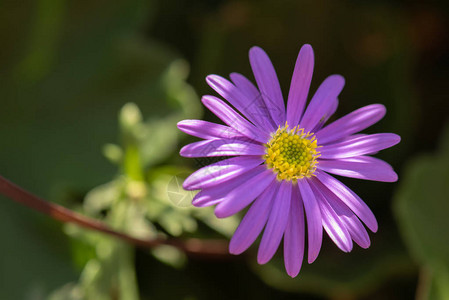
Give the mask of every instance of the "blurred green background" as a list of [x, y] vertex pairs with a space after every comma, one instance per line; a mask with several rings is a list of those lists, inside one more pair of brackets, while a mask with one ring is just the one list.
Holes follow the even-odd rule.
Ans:
[[184, 118], [217, 119], [200, 107], [200, 94], [214, 94], [203, 79], [210, 73], [225, 75], [239, 71], [252, 79], [247, 54], [253, 44], [263, 47], [271, 57], [286, 96], [297, 53], [303, 43], [310, 43], [316, 52], [312, 92], [327, 75], [340, 73], [347, 79], [336, 118], [370, 103], [383, 103], [388, 109], [386, 117], [368, 132], [394, 132], [401, 135], [402, 143], [377, 155], [391, 163], [399, 173], [399, 182], [391, 184], [342, 179], [367, 202], [379, 220], [379, 232], [371, 235], [372, 245], [367, 251], [356, 247], [351, 254], [342, 253], [326, 236], [319, 258], [312, 266], [305, 263], [298, 278], [291, 279], [284, 273], [281, 254], [266, 266], [258, 266], [252, 254], [236, 257], [189, 257], [174, 248], [138, 249], [101, 235], [58, 223], [0, 196], [0, 299], [249, 299], [449, 299], [449, 158], [448, 95], [449, 77], [448, 4], [444, 1], [209, 1], [165, 0], [73, 1], [61, 0], [7, 1], [0, 2], [0, 171], [2, 175], [39, 196], [103, 220], [112, 226], [135, 236], [150, 237], [159, 234], [184, 238], [230, 238], [239, 218], [217, 221], [209, 209], [195, 209], [170, 197], [171, 188], [180, 193], [172, 184], [199, 166], [200, 162], [178, 157], [179, 148], [194, 139], [178, 132], [175, 123]]

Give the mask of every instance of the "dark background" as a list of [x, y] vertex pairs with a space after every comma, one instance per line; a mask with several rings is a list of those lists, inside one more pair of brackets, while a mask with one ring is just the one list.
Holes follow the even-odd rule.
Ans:
[[[191, 258], [182, 269], [172, 268], [155, 259], [144, 250], [137, 250], [135, 266], [142, 299], [412, 299], [417, 291], [425, 299], [434, 279], [433, 265], [442, 265], [449, 271], [449, 262], [437, 260], [439, 256], [412, 247], [417, 244], [410, 224], [415, 222], [406, 212], [415, 210], [430, 217], [423, 221], [432, 234], [447, 235], [447, 222], [432, 224], [435, 217], [416, 203], [425, 203], [443, 211], [449, 199], [445, 193], [448, 182], [436, 176], [445, 152], [441, 142], [449, 111], [447, 88], [449, 84], [448, 4], [444, 1], [178, 1], [65, 1], [61, 0], [7, 1], [0, 3], [0, 169], [2, 175], [42, 197], [70, 207], [80, 202], [90, 189], [113, 178], [118, 172], [101, 154], [102, 145], [118, 140], [117, 113], [126, 102], [134, 102], [141, 108], [144, 119], [163, 118], [174, 110], [160, 79], [171, 62], [181, 59], [191, 67], [186, 80], [197, 93], [196, 106], [202, 94], [215, 94], [205, 83], [205, 76], [212, 73], [227, 76], [232, 72], [242, 73], [253, 80], [247, 54], [250, 47], [258, 45], [270, 55], [286, 97], [298, 50], [304, 43], [312, 44], [315, 52], [315, 68], [311, 92], [329, 75], [337, 73], [345, 77], [346, 83], [335, 118], [372, 103], [383, 103], [387, 108], [387, 116], [367, 132], [394, 132], [402, 136], [401, 144], [376, 155], [392, 164], [399, 175], [399, 182], [390, 184], [343, 179], [372, 209], [379, 221], [379, 232], [370, 235], [372, 246], [366, 250], [355, 247], [351, 254], [343, 254], [326, 237], [318, 260], [312, 266], [305, 263], [297, 279], [289, 279], [282, 269], [282, 254], [278, 254], [272, 264], [260, 267], [251, 255], [223, 259]], [[0, 206], [0, 299], [44, 299], [48, 293], [79, 277], [82, 268], [74, 263], [70, 239], [63, 233], [62, 225], [1, 197]], [[178, 148], [195, 139], [179, 134], [179, 140], [170, 149], [170, 154], [157, 165], [174, 164], [197, 168], [196, 161], [177, 157]], [[431, 172], [417, 171], [416, 161], [427, 152]], [[217, 121], [206, 109], [203, 116], [206, 120]], [[200, 228], [197, 236], [207, 236], [207, 231]], [[445, 248], [440, 252], [442, 258], [449, 253]], [[436, 247], [447, 247], [442, 239]]]

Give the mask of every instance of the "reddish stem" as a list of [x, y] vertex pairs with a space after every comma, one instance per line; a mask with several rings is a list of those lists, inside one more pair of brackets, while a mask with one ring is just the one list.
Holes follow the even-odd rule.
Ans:
[[4, 178], [0, 175], [0, 193], [9, 198], [33, 209], [65, 223], [73, 223], [85, 228], [102, 232], [140, 247], [147, 248], [152, 248], [161, 245], [171, 245], [183, 251], [192, 256], [218, 258], [226, 258], [230, 256], [227, 250], [227, 242], [223, 240], [201, 240], [192, 238], [185, 240], [156, 238], [158, 239], [147, 240], [136, 238], [121, 232], [114, 230], [102, 222], [85, 216], [57, 204], [46, 201], [32, 194]]

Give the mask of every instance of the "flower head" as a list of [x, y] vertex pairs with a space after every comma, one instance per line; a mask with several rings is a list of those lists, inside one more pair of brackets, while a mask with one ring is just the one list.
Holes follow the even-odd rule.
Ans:
[[219, 219], [230, 216], [251, 205], [232, 237], [229, 247], [230, 253], [239, 254], [246, 250], [263, 231], [257, 259], [260, 264], [268, 262], [277, 250], [283, 237], [285, 266], [288, 274], [293, 277], [299, 273], [305, 250], [305, 236], [307, 235], [309, 264], [315, 260], [321, 248], [323, 228], [338, 247], [344, 252], [352, 251], [353, 241], [363, 248], [370, 247], [369, 236], [362, 222], [374, 233], [378, 227], [376, 218], [366, 204], [351, 190], [328, 173], [343, 176], [376, 181], [393, 182], [398, 179], [390, 164], [369, 155], [397, 144], [400, 140], [399, 136], [391, 133], [369, 134], [358, 133], [381, 119], [387, 111], [383, 105], [375, 104], [363, 107], [327, 125], [326, 121], [334, 114], [338, 105], [338, 97], [345, 83], [341, 75], [332, 75], [325, 79], [305, 108], [313, 71], [314, 57], [311, 45], [304, 45], [300, 50], [292, 78], [286, 107], [274, 68], [266, 53], [261, 48], [253, 47], [250, 51], [249, 56], [257, 86], [239, 73], [231, 73], [231, 82], [215, 74], [207, 77], [208, 84], [232, 106], [213, 96], [203, 96], [202, 103], [224, 122], [226, 126], [199, 120], [185, 120], [178, 123], [179, 130], [205, 140], [184, 146], [179, 154], [186, 157], [232, 156], [232, 157], [204, 167], [195, 172], [184, 181], [184, 188], [188, 190], [201, 190], [193, 200], [193, 205], [200, 207], [216, 205], [215, 214]]
[[317, 150], [317, 142], [313, 134], [309, 133], [304, 133], [303, 129], [296, 127], [291, 130], [288, 129], [288, 124], [283, 128], [279, 128], [266, 145], [267, 149], [267, 153], [264, 157], [266, 166], [276, 172], [278, 180], [284, 180], [295, 181], [307, 177], [311, 177], [314, 173], [316, 169], [317, 158], [320, 154]]

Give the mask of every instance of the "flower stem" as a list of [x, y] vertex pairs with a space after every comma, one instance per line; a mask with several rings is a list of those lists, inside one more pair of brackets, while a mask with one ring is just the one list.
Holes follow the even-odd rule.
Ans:
[[150, 240], [139, 239], [118, 231], [112, 229], [102, 222], [85, 216], [57, 204], [46, 201], [36, 196], [25, 190], [1, 176], [0, 177], [0, 194], [5, 196], [32, 209], [47, 215], [56, 220], [66, 223], [73, 223], [85, 228], [101, 232], [107, 234], [125, 241], [136, 246], [144, 248], [153, 248], [159, 245], [170, 245], [176, 247], [191, 256], [195, 256], [203, 258], [228, 258], [232, 257], [227, 250], [227, 242], [223, 240], [201, 240], [192, 238], [184, 240], [174, 239], [158, 238]]

